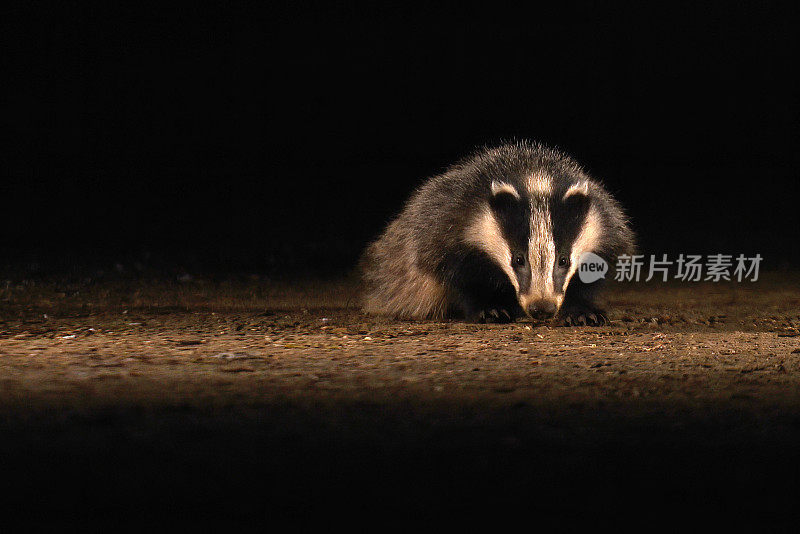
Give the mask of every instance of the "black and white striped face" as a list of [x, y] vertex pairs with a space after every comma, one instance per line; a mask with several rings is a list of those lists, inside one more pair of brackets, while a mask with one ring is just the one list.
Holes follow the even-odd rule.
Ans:
[[575, 183], [566, 189], [556, 190], [551, 179], [542, 175], [533, 175], [526, 180], [524, 189], [499, 181], [492, 182], [489, 208], [480, 214], [468, 231], [468, 240], [488, 253], [503, 270], [516, 290], [521, 308], [535, 318], [548, 318], [556, 314], [562, 304], [567, 287], [578, 266], [578, 258], [585, 252], [592, 251], [599, 241], [601, 228], [596, 210], [592, 208], [587, 182]]

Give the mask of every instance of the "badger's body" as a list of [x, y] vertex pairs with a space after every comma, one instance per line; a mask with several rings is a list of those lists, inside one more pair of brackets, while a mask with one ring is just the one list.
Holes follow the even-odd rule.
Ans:
[[518, 142], [480, 151], [420, 186], [381, 236], [366, 249], [361, 264], [364, 287], [364, 310], [408, 318], [462, 317], [474, 321], [505, 322], [527, 314], [541, 319], [559, 314], [569, 324], [600, 324], [606, 320], [592, 299], [599, 283], [583, 284], [575, 274], [581, 254], [592, 251], [613, 266], [618, 255], [634, 252], [634, 238], [621, 207], [599, 183], [589, 177], [573, 159], [555, 150], [530, 142]]

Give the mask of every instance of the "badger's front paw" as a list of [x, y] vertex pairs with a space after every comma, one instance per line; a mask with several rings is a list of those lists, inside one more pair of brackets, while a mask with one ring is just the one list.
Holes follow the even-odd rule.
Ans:
[[586, 304], [573, 304], [569, 305], [565, 304], [560, 311], [559, 316], [565, 326], [600, 326], [609, 322], [608, 318], [602, 310], [593, 306]]
[[505, 308], [489, 308], [491, 309], [482, 310], [477, 313], [476, 322], [481, 323], [509, 323], [513, 321], [512, 315]]

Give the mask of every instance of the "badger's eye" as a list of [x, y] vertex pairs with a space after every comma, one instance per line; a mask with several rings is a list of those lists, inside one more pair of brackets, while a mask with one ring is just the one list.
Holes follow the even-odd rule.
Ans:
[[523, 255], [517, 255], [514, 260], [514, 263], [518, 266], [524, 266], [525, 264], [525, 259]]
[[567, 258], [563, 256], [561, 256], [558, 263], [560, 267], [566, 266], [568, 262]]

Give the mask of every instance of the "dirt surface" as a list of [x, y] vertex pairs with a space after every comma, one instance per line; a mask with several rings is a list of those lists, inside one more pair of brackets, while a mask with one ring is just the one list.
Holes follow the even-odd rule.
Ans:
[[135, 280], [63, 282], [7, 282], [0, 292], [0, 460], [6, 483], [16, 489], [6, 503], [35, 520], [44, 509], [69, 519], [136, 517], [147, 521], [166, 514], [178, 522], [221, 515], [246, 518], [274, 512], [305, 518], [329, 511], [391, 509], [401, 517], [501, 507], [520, 513], [558, 510], [561, 522], [593, 514], [607, 521], [630, 511], [633, 502], [648, 502], [646, 510], [690, 506], [736, 518], [745, 509], [759, 512], [759, 522], [783, 520], [795, 504], [800, 478], [800, 278], [794, 274], [766, 274], [756, 283], [619, 286], [606, 294], [611, 325], [571, 328], [528, 322], [500, 326], [367, 317], [357, 309], [352, 286], [344, 282], [277, 283], [262, 280], [159, 282]]

